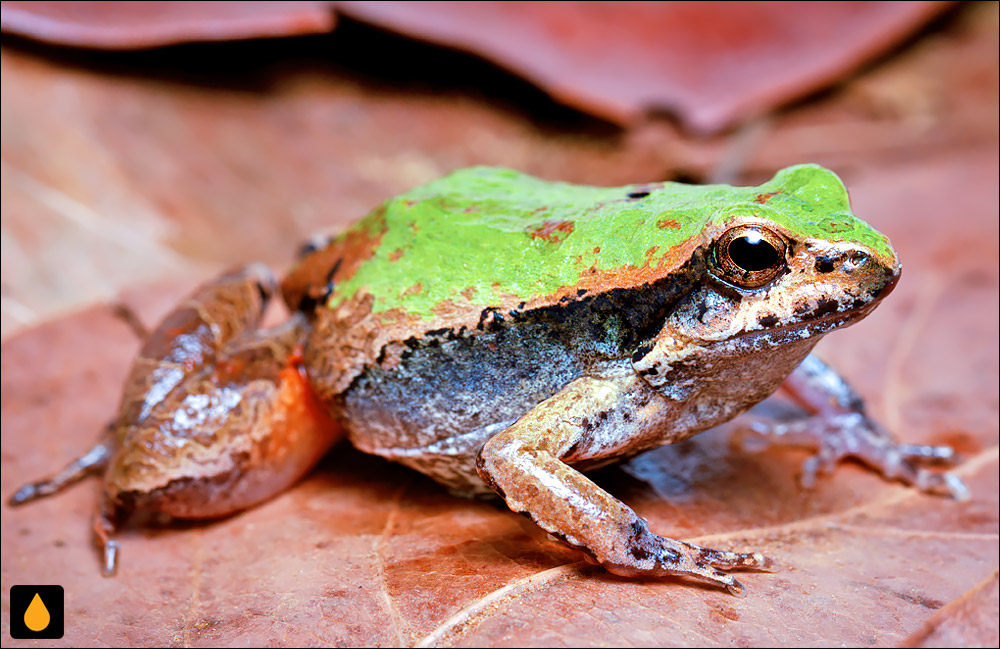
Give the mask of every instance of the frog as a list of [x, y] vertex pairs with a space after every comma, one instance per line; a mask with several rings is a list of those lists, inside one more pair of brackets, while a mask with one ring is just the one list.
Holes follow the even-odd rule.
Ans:
[[[657, 534], [639, 514], [592, 481], [586, 473], [728, 422], [780, 389], [802, 407], [803, 416], [791, 422], [751, 422], [760, 438], [819, 448], [803, 465], [803, 485], [852, 456], [886, 476], [927, 492], [965, 498], [967, 491], [956, 474], [929, 470], [924, 463], [956, 461], [951, 447], [902, 444], [866, 413], [862, 398], [829, 366], [810, 353], [822, 336], [863, 319], [894, 289], [902, 268], [889, 239], [852, 213], [846, 188], [836, 173], [814, 164], [787, 167], [759, 186], [656, 182], [609, 188], [543, 180], [508, 168], [466, 168], [387, 200], [344, 232], [310, 239], [281, 283], [260, 263], [234, 269], [199, 287], [148, 334], [126, 378], [120, 408], [93, 448], [52, 477], [27, 484], [10, 499], [16, 505], [54, 493], [89, 473], [104, 472], [103, 495], [92, 520], [105, 574], [114, 574], [119, 550], [115, 535], [125, 517], [139, 509], [181, 518], [215, 518], [245, 509], [288, 489], [345, 436], [356, 449], [411, 467], [458, 495], [499, 497], [511, 509], [614, 574], [630, 577], [680, 576], [746, 594], [733, 570], [774, 571], [779, 564], [761, 552], [707, 548]], [[259, 327], [268, 301], [279, 292], [291, 316], [273, 328]]]

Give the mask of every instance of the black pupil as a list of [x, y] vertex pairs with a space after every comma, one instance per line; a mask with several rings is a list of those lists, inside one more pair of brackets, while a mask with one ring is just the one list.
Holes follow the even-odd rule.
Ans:
[[728, 247], [728, 254], [734, 264], [746, 271], [753, 272], [764, 270], [772, 267], [779, 262], [779, 253], [773, 246], [764, 239], [755, 237], [753, 242], [747, 235], [733, 240]]

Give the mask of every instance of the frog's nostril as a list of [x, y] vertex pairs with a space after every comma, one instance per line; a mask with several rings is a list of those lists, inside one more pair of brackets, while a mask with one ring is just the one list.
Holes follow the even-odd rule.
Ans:
[[815, 265], [816, 271], [820, 273], [827, 273], [832, 272], [835, 268], [835, 264], [836, 260], [832, 257], [824, 256], [819, 256], [816, 260]]

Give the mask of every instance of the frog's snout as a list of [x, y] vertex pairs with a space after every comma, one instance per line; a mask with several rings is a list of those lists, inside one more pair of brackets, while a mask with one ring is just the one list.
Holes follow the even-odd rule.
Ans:
[[901, 265], [897, 261], [893, 269], [888, 270], [889, 275], [888, 279], [878, 295], [879, 299], [886, 297], [890, 294], [897, 284], [901, 275], [902, 269]]
[[894, 255], [888, 264], [881, 258], [862, 248], [849, 247], [816, 256], [814, 264], [815, 272], [820, 276], [829, 274], [835, 276], [839, 275], [851, 283], [867, 285], [872, 298], [880, 299], [889, 294], [897, 284], [901, 273], [901, 265]]
[[857, 269], [870, 287], [870, 292], [876, 303], [890, 294], [897, 284], [901, 275], [902, 267], [897, 258], [893, 257], [889, 266], [879, 259], [867, 253], [862, 253], [866, 259]]

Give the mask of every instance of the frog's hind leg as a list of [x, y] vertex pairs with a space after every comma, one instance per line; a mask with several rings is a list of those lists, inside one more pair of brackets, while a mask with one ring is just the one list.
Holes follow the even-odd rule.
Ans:
[[899, 443], [891, 433], [867, 415], [861, 398], [833, 369], [811, 354], [793, 372], [782, 385], [781, 390], [806, 411], [810, 416], [789, 422], [777, 422], [756, 418], [751, 421], [748, 432], [758, 439], [796, 446], [815, 448], [818, 452], [804, 462], [801, 482], [806, 488], [814, 486], [817, 475], [831, 472], [839, 462], [849, 457], [856, 458], [879, 472], [888, 479], [895, 479], [926, 492], [949, 495], [958, 501], [968, 498], [968, 490], [956, 474], [945, 472], [932, 472], [918, 465], [930, 463], [952, 463], [956, 461], [954, 449], [946, 446], [912, 445]]
[[682, 575], [720, 585], [740, 597], [745, 591], [741, 583], [720, 569], [775, 570], [775, 563], [759, 553], [738, 553], [711, 549], [656, 535], [637, 514], [570, 465], [611, 458], [660, 444], [662, 430], [674, 415], [663, 398], [630, 369], [604, 378], [584, 377], [571, 382], [563, 390], [541, 403], [484, 445], [477, 459], [478, 474], [514, 511], [526, 515], [546, 531], [570, 544], [584, 549], [609, 571], [624, 576]]
[[119, 509], [155, 511], [181, 519], [202, 519], [231, 515], [282, 492], [307, 473], [344, 432], [313, 394], [300, 355], [309, 325], [302, 314], [297, 314], [272, 329], [245, 332], [218, 348], [210, 362], [185, 377], [173, 390], [151, 408], [147, 418], [124, 429], [120, 451], [114, 456], [106, 481], [109, 503], [94, 527], [100, 538], [103, 530], [114, 531], [115, 504]]
[[107, 424], [96, 444], [82, 455], [71, 462], [59, 472], [39, 480], [31, 482], [22, 486], [9, 498], [8, 503], [12, 506], [18, 506], [56, 493], [89, 475], [103, 471], [107, 466], [113, 453], [115, 445], [114, 422]]
[[[89, 475], [104, 471], [110, 462], [115, 448], [115, 422], [110, 422], [103, 431], [97, 443], [83, 455], [69, 463], [64, 469], [53, 475], [24, 485], [13, 494], [8, 501], [11, 506], [18, 506], [56, 493]], [[93, 520], [93, 528], [104, 558], [103, 573], [106, 577], [115, 573], [118, 544], [112, 537], [117, 527], [118, 509], [102, 492], [102, 498], [94, 513]]]

